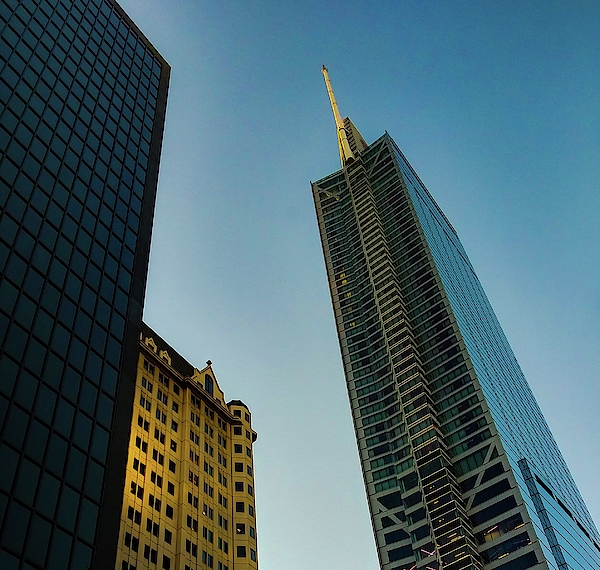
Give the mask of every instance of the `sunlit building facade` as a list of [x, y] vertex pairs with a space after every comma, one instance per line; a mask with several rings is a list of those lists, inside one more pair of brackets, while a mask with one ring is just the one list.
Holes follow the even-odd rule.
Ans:
[[591, 570], [600, 568], [600, 537], [456, 233], [394, 141], [387, 133], [368, 145], [349, 119], [341, 119], [325, 68], [324, 73], [338, 130], [342, 169], [312, 184], [315, 204], [356, 435], [381, 570], [523, 570], [528, 569]]
[[139, 341], [170, 68], [162, 57], [113, 0], [0, 0], [0, 569], [5, 570], [103, 570], [114, 568], [139, 347]]
[[254, 480], [253, 445], [257, 436], [251, 425], [251, 415], [245, 404], [237, 399], [227, 402], [218, 384], [210, 360], [201, 371], [188, 363], [153, 331], [144, 324], [136, 362], [137, 367], [135, 396], [122, 507], [116, 570], [141, 570], [158, 568], [165, 570], [193, 570], [211, 568], [218, 570], [254, 570], [258, 569]]

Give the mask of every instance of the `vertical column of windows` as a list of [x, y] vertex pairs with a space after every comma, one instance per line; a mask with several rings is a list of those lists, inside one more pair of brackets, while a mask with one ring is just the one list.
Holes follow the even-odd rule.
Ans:
[[234, 467], [232, 475], [232, 512], [233, 536], [232, 555], [235, 560], [235, 568], [257, 568], [256, 516], [254, 502], [253, 454], [252, 447], [254, 436], [251, 426], [251, 417], [246, 408], [232, 407], [233, 415], [239, 419], [237, 423], [232, 425], [232, 450], [231, 459]]

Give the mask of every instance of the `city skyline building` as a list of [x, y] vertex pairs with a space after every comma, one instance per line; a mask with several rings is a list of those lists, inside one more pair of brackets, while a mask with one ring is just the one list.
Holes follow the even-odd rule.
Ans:
[[4, 570], [104, 570], [114, 567], [128, 448], [147, 271], [170, 69], [168, 64], [114, 0], [0, 0], [0, 521], [0, 567]]
[[195, 570], [200, 567], [218, 570], [254, 570], [258, 569], [253, 448], [258, 434], [252, 429], [250, 412], [245, 404], [237, 399], [226, 402], [209, 360], [201, 371], [190, 364], [144, 323], [136, 358], [136, 390], [131, 424], [125, 486], [123, 497], [116, 570], [138, 570], [153, 568], [165, 570]]
[[336, 124], [342, 169], [312, 184], [312, 189], [361, 464], [381, 570], [455, 570], [596, 569], [600, 567], [600, 535], [586, 507], [456, 233], [395, 142], [387, 133], [368, 145], [349, 118], [341, 118], [326, 69], [322, 68]]

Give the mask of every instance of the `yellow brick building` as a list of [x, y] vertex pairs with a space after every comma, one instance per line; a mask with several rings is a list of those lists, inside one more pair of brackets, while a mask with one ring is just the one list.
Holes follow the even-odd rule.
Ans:
[[251, 414], [243, 402], [235, 399], [227, 403], [214, 375], [210, 360], [205, 368], [198, 370], [186, 361], [149, 328], [145, 326], [140, 343], [132, 421], [120, 529], [116, 570], [202, 570], [212, 568], [216, 570], [254, 570], [258, 568], [256, 522], [254, 495], [253, 443], [257, 440], [251, 425]]

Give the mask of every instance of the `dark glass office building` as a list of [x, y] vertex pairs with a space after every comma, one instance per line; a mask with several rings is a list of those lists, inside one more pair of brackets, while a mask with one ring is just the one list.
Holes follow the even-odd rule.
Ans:
[[592, 570], [600, 568], [600, 537], [453, 227], [388, 133], [368, 145], [349, 119], [341, 119], [324, 69], [338, 131], [342, 168], [312, 185], [353, 419], [381, 568], [385, 570], [523, 570], [527, 569]]
[[114, 568], [125, 473], [138, 347], [170, 67], [113, 0], [0, 0], [0, 569], [77, 570]]

